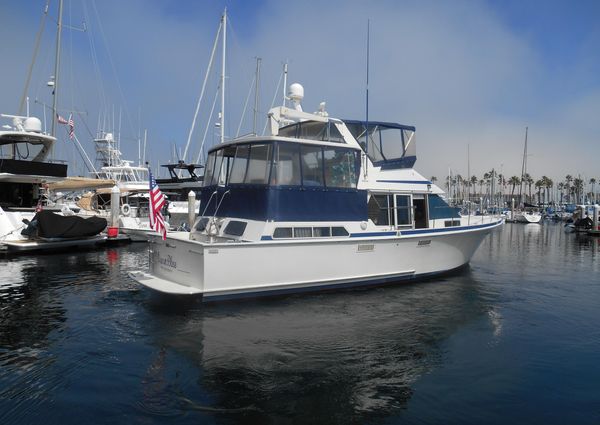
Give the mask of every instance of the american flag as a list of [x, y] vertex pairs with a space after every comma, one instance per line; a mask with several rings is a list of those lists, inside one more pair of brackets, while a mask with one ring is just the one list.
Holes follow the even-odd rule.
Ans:
[[69, 115], [68, 123], [69, 131], [68, 129], [69, 138], [72, 139], [74, 138], [74, 121], [72, 117], [72, 114]]
[[64, 118], [58, 114], [57, 115], [57, 120], [59, 124], [68, 124], [68, 121]]
[[152, 174], [149, 168], [149, 179], [150, 189], [149, 193], [150, 197], [150, 224], [152, 229], [162, 234], [162, 239], [166, 241], [166, 235], [167, 231], [165, 222], [163, 217], [161, 211], [166, 201], [164, 196], [160, 190], [153, 175]]

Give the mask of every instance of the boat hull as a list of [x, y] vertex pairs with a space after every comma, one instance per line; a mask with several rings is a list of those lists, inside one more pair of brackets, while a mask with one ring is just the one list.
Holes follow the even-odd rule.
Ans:
[[522, 212], [520, 213], [515, 214], [515, 219], [517, 222], [524, 223], [540, 223], [543, 216], [539, 213], [532, 213]]
[[169, 236], [165, 242], [152, 235], [150, 241], [150, 273], [138, 272], [131, 273], [131, 277], [143, 285], [161, 292], [173, 294], [202, 294], [204, 299], [213, 300], [294, 292], [360, 286], [418, 279], [451, 271], [467, 264], [484, 237], [504, 222], [496, 221], [488, 224], [453, 230], [437, 229], [407, 232], [393, 237], [352, 237], [341, 240], [272, 241], [228, 243], [205, 243], [189, 240], [183, 235]]

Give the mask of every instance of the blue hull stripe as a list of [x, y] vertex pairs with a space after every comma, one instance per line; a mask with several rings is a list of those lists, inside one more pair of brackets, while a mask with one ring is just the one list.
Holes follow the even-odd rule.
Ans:
[[358, 288], [366, 288], [388, 284], [422, 280], [450, 273], [461, 269], [469, 263], [457, 267], [452, 269], [436, 272], [417, 274], [408, 274], [403, 276], [383, 278], [376, 278], [372, 280], [345, 283], [333, 284], [315, 285], [307, 287], [302, 287], [286, 288], [274, 290], [267, 290], [228, 294], [210, 296], [205, 294], [202, 300], [206, 302], [234, 300], [248, 298], [252, 298], [272, 296], [277, 296], [290, 294], [340, 290]]
[[354, 233], [350, 234], [351, 239], [352, 238], [361, 237], [375, 237], [392, 236], [396, 236], [397, 233], [394, 231], [390, 231], [392, 232], [378, 232], [358, 233]]
[[499, 224], [499, 222], [495, 222], [489, 223], [479, 225], [469, 226], [461, 226], [444, 228], [428, 229], [417, 229], [413, 230], [401, 231], [401, 235], [427, 234], [446, 232], [455, 232], [465, 230], [475, 229], [479, 229], [493, 226]]
[[[494, 222], [479, 225], [467, 226], [460, 226], [444, 228], [428, 229], [420, 229], [400, 231], [400, 235], [411, 235], [420, 234], [424, 235], [445, 232], [455, 232], [464, 230], [485, 228], [496, 225], [500, 222]], [[374, 232], [356, 233], [352, 233], [348, 236], [352, 238], [383, 237], [396, 236], [398, 232], [392, 231], [388, 231], [384, 232]], [[273, 241], [272, 237], [268, 235], [264, 235], [260, 237], [262, 241]]]
[[376, 182], [391, 183], [395, 183], [414, 184], [432, 184], [432, 182], [431, 181], [403, 180], [376, 180]]
[[[460, 226], [444, 228], [426, 229], [420, 229], [408, 230], [400, 231], [400, 235], [411, 235], [420, 234], [424, 235], [431, 234], [446, 232], [457, 232], [465, 230], [476, 229], [484, 228], [493, 226], [498, 224], [500, 222], [493, 222], [479, 225], [467, 226]], [[354, 233], [350, 234], [350, 238], [369, 237], [378, 237], [395, 236], [397, 232], [372, 232], [368, 233]]]

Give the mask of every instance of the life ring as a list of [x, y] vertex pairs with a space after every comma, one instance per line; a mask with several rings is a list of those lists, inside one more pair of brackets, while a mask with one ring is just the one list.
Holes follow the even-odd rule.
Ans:
[[129, 216], [131, 210], [130, 205], [125, 203], [125, 204], [122, 205], [120, 211], [121, 209], [121, 214], [124, 216]]

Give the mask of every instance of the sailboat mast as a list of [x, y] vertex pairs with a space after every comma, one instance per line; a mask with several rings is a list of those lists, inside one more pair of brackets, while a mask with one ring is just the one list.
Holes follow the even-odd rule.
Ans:
[[225, 81], [226, 59], [226, 39], [227, 17], [227, 12], [226, 7], [223, 14], [222, 22], [223, 30], [222, 55], [222, 62], [221, 85], [221, 110], [220, 123], [221, 133], [220, 142], [224, 144], [224, 136], [225, 100]]
[[60, 58], [61, 39], [62, 25], [62, 20], [63, 0], [60, 0], [59, 3], [58, 20], [57, 27], [57, 38], [55, 60], [54, 82], [53, 93], [53, 106], [52, 111], [53, 113], [51, 131], [51, 136], [55, 137], [57, 117], [57, 110], [58, 94], [59, 80]]
[[527, 146], [528, 128], [528, 127], [526, 127], [525, 141], [524, 146], [524, 151], [522, 165], [522, 169], [520, 186], [519, 193], [519, 203], [521, 204], [523, 203], [522, 199], [523, 183], [524, 178], [527, 172], [526, 169]]

